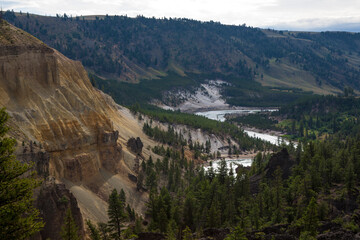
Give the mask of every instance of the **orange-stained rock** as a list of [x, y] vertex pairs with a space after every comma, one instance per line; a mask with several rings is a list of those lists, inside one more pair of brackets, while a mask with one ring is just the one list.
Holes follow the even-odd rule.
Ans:
[[[3, 21], [0, 24], [0, 107], [6, 107], [11, 116], [10, 125], [12, 129], [11, 135], [18, 140], [18, 158], [28, 161], [33, 161], [42, 176], [51, 176], [64, 183], [77, 200], [84, 219], [90, 219], [96, 222], [107, 222], [107, 197], [113, 188], [123, 188], [127, 195], [130, 205], [140, 214], [144, 213], [147, 193], [140, 193], [136, 191], [136, 184], [128, 180], [128, 174], [133, 174], [136, 155], [126, 148], [126, 141], [132, 137], [140, 137], [146, 146], [153, 146], [154, 142], [142, 133], [142, 125], [131, 115], [129, 111], [115, 104], [111, 98], [92, 86], [85, 70], [80, 62], [70, 60], [57, 51], [48, 47], [38, 39]], [[41, 153], [31, 153], [29, 143], [37, 142], [38, 149], [41, 144]], [[150, 150], [146, 149], [143, 156], [149, 156]]]

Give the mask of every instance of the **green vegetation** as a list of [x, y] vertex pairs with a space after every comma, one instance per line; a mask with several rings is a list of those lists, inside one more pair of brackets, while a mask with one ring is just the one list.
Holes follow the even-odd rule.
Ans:
[[273, 112], [271, 115], [262, 113], [236, 117], [229, 119], [229, 122], [237, 123], [248, 126], [266, 130], [266, 129], [282, 131], [286, 132], [285, 137], [295, 140], [299, 140], [303, 141], [311, 139], [321, 139], [332, 134], [339, 133], [344, 137], [348, 135], [353, 135], [360, 131], [360, 99], [350, 96], [332, 96], [313, 96], [302, 99], [290, 104], [281, 107], [278, 112]]
[[360, 131], [360, 99], [352, 97], [321, 96], [317, 97], [313, 97], [281, 108], [279, 112], [274, 114], [279, 116], [284, 119], [278, 126], [282, 128], [289, 133], [292, 138], [310, 139], [314, 139], [332, 134], [338, 133], [344, 136], [353, 135]]
[[219, 78], [232, 84], [230, 86], [226, 86], [222, 89], [222, 93], [225, 97], [228, 103], [233, 105], [261, 107], [280, 106], [290, 102], [293, 102], [301, 98], [311, 95], [311, 93], [299, 90], [288, 92], [290, 89], [286, 92], [276, 91], [266, 87], [262, 87], [261, 84], [251, 80], [242, 79], [231, 76], [217, 74], [199, 75], [187, 73], [187, 76], [181, 76], [173, 72], [169, 72], [167, 76], [151, 80], [142, 80], [138, 84], [122, 82], [115, 80], [103, 80], [95, 75], [89, 74], [92, 84], [96, 87], [111, 95], [117, 103], [124, 105], [131, 105], [135, 103], [148, 103], [155, 99], [159, 100], [167, 104], [175, 105], [182, 99], [172, 98], [167, 98], [164, 92], [178, 90], [184, 90], [192, 92], [203, 83], [205, 79], [215, 79]]
[[[96, 227], [90, 220], [86, 220], [86, 224], [90, 232], [90, 238], [93, 240], [111, 240], [132, 239], [136, 238], [138, 233], [142, 232], [141, 218], [136, 215], [134, 210], [129, 205], [126, 205], [126, 197], [125, 193], [122, 188], [119, 193], [116, 189], [113, 189], [109, 197], [109, 205], [108, 209], [109, 223], [98, 223]], [[129, 222], [135, 223], [135, 225], [126, 229], [125, 230], [124, 224]]]
[[14, 153], [15, 140], [5, 136], [9, 130], [6, 121], [10, 118], [3, 107], [0, 111], [0, 234], [2, 239], [26, 239], [39, 231], [44, 225], [39, 216], [39, 211], [33, 207], [33, 190], [41, 184], [36, 178], [35, 172], [31, 172], [31, 166], [16, 160]]
[[102, 90], [112, 96], [115, 101], [120, 104], [125, 105], [131, 105], [137, 102], [140, 103], [148, 103], [154, 99], [163, 100], [163, 92], [165, 91], [177, 89], [189, 90], [191, 91], [194, 87], [198, 86], [201, 80], [193, 78], [180, 76], [173, 72], [169, 72], [167, 76], [158, 79], [148, 80], [144, 80], [137, 84], [122, 82], [115, 80], [108, 80], [104, 81], [96, 76], [90, 74], [91, 81], [95, 87]]
[[249, 81], [245, 78], [237, 77], [233, 75], [220, 78], [232, 84], [225, 87], [222, 92], [222, 95], [225, 96], [226, 100], [230, 105], [245, 106], [260, 107], [264, 107], [283, 106], [309, 96], [312, 95], [312, 92], [305, 92], [300, 89], [284, 88], [274, 88], [262, 87], [260, 83], [253, 81]]
[[[330, 92], [334, 90], [359, 89], [360, 70], [359, 65], [360, 33], [330, 32], [318, 33], [286, 32], [267, 30], [243, 26], [230, 26], [211, 21], [207, 22], [175, 18], [165, 19], [146, 18], [142, 16], [131, 18], [124, 16], [78, 17], [72, 18], [65, 14], [54, 17], [20, 14], [7, 11], [4, 16], [9, 22], [32, 34], [72, 59], [80, 60], [91, 73], [104, 79], [115, 79], [113, 80], [95, 80], [99, 88], [110, 94], [118, 103], [129, 105], [138, 102], [148, 102], [152, 99], [163, 100], [162, 92], [178, 88], [192, 89], [206, 79], [222, 79], [233, 85], [224, 88], [223, 94], [229, 104], [248, 106], [280, 106], [310, 94], [293, 88], [311, 89], [316, 87], [318, 91]], [[121, 83], [116, 80], [132, 82], [141, 80], [139, 84]], [[301, 86], [294, 86], [294, 79], [300, 79]], [[289, 84], [279, 84], [287, 77]], [[295, 69], [292, 76], [287, 69]], [[269, 88], [260, 86], [262, 85], [278, 86]]]
[[[180, 168], [179, 161], [171, 158], [160, 163], [160, 169], [150, 159], [145, 171], [155, 172], [157, 182], [170, 182], [173, 184], [158, 184], [151, 187], [148, 211], [151, 221], [148, 230], [172, 234], [176, 236], [185, 231], [198, 232], [206, 228], [216, 228], [229, 227], [234, 229], [227, 239], [245, 239], [246, 234], [279, 224], [282, 226], [281, 232], [294, 234], [303, 239], [309, 239], [319, 234], [319, 226], [336, 219], [330, 209], [336, 208], [344, 213], [338, 213], [337, 216], [344, 220], [342, 227], [349, 227], [352, 223], [347, 216], [355, 216], [360, 204], [355, 200], [359, 198], [360, 154], [360, 134], [355, 137], [347, 137], [344, 142], [337, 136], [322, 142], [318, 141], [311, 141], [295, 149], [289, 147], [290, 158], [294, 159], [292, 170], [286, 178], [280, 165], [270, 176], [264, 173], [264, 168], [258, 170], [255, 164], [250, 171], [243, 168], [239, 169], [236, 176], [228, 170], [224, 161], [216, 171], [211, 168], [206, 172], [202, 169], [195, 169], [189, 165]], [[254, 192], [255, 176], [262, 176], [258, 186], [258, 190]], [[169, 168], [179, 169], [175, 171], [162, 171]], [[356, 233], [360, 228], [353, 228]], [[178, 178], [179, 182], [174, 179]]]
[[64, 225], [62, 227], [61, 232], [61, 236], [63, 240], [80, 240], [80, 238], [78, 234], [78, 228], [73, 218], [72, 213], [70, 208], [67, 209], [66, 214], [64, 221]]
[[125, 213], [125, 194], [122, 189], [121, 195], [120, 193], [119, 195], [116, 189], [114, 189], [110, 195], [109, 198], [109, 210], [108, 208], [109, 221], [108, 225], [112, 238], [116, 240], [120, 240], [121, 238], [121, 232], [123, 225], [124, 221], [126, 220], [127, 216]]
[[282, 129], [278, 127], [275, 125], [279, 122], [270, 118], [269, 118], [268, 114], [258, 113], [254, 114], [250, 114], [241, 116], [239, 116], [229, 119], [229, 122], [236, 123], [238, 123], [244, 126], [248, 126], [258, 128], [256, 129], [269, 130], [273, 130], [278, 131]]
[[[324, 140], [312, 140], [308, 137], [301, 141], [296, 149], [292, 146], [287, 147], [290, 154], [288, 161], [293, 163], [291, 169], [282, 169], [283, 165], [278, 165], [276, 170], [271, 166], [273, 159], [268, 155], [258, 153], [250, 170], [243, 168], [238, 168], [236, 177], [227, 167], [224, 160], [216, 171], [212, 167], [206, 172], [185, 159], [180, 149], [188, 144], [179, 133], [178, 136], [170, 126], [166, 132], [145, 123], [144, 131], [155, 139], [170, 146], [166, 149], [162, 146], [153, 149], [158, 155], [165, 156], [163, 160], [158, 159], [155, 164], [152, 159], [142, 162], [140, 172], [145, 179], [147, 189], [151, 192], [147, 211], [152, 220], [147, 230], [164, 232], [173, 239], [182, 235], [191, 236], [195, 231], [200, 235], [203, 229], [231, 227], [232, 231], [226, 239], [244, 239], [255, 232], [256, 237], [264, 237], [263, 228], [280, 226], [280, 233], [294, 235], [301, 239], [315, 239], [318, 234], [331, 230], [325, 227], [327, 223], [334, 221], [340, 223], [340, 228], [349, 229], [355, 233], [360, 231], [352, 219], [356, 219], [359, 206], [360, 155], [360, 136], [358, 131], [347, 134], [349, 130], [343, 127], [332, 133]], [[281, 109], [276, 115], [301, 118], [305, 114], [334, 114], [358, 116], [358, 98], [331, 97], [315, 97]], [[186, 114], [161, 110], [152, 107], [142, 109], [138, 104], [132, 107], [134, 112], [146, 114], [160, 121], [185, 124]], [[264, 116], [259, 114], [253, 118], [261, 126], [276, 124], [268, 119], [261, 124]], [[245, 118], [244, 119], [251, 122], [252, 117]], [[330, 209], [336, 209], [336, 214]]]
[[[153, 119], [164, 123], [175, 124], [180, 124], [189, 126], [196, 129], [200, 129], [207, 132], [211, 134], [215, 134], [219, 136], [223, 136], [225, 140], [225, 138], [230, 137], [234, 140], [238, 142], [241, 151], [252, 150], [258, 150], [271, 149], [275, 147], [268, 143], [265, 143], [261, 140], [252, 138], [245, 134], [241, 129], [234, 125], [226, 122], [221, 122], [213, 120], [207, 119], [206, 117], [189, 114], [178, 111], [164, 110], [154, 106], [148, 105], [143, 105], [136, 104], [130, 107], [130, 109], [134, 113], [138, 113], [146, 115]], [[147, 130], [147, 126], [144, 127], [146, 133], [154, 138], [155, 133], [151, 133], [150, 130], [151, 129]], [[164, 137], [156, 137], [156, 139], [166, 144], [166, 141], [162, 140]], [[161, 135], [165, 135], [165, 133], [158, 133], [159, 136]]]

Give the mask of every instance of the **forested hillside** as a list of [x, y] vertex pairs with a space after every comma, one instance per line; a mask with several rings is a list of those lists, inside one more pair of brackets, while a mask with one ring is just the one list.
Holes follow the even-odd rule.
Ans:
[[[359, 91], [360, 70], [360, 34], [356, 33], [334, 32], [314, 33], [265, 30], [251, 27], [223, 25], [217, 22], [204, 22], [186, 19], [160, 19], [140, 17], [132, 18], [124, 16], [101, 16], [71, 17], [65, 14], [57, 17], [48, 17], [22, 13], [18, 14], [8, 11], [4, 15], [8, 21], [32, 34], [72, 59], [80, 60], [91, 73], [97, 76], [98, 87], [108, 91], [115, 98], [126, 92], [122, 90], [123, 86], [116, 81], [137, 82], [143, 79], [152, 79], [159, 78], [172, 83], [160, 84], [154, 94], [151, 90], [150, 98], [158, 98], [163, 91], [175, 88], [195, 86], [199, 79], [210, 78], [220, 78], [233, 84], [236, 88], [222, 90], [229, 103], [237, 105], [252, 105], [238, 98], [239, 94], [256, 101], [263, 98], [272, 98], [276, 95], [296, 92], [300, 89], [317, 93], [333, 93], [340, 92], [347, 86]], [[191, 79], [180, 84], [171, 82], [178, 82], [178, 78]], [[136, 85], [125, 86], [127, 90], [135, 91]], [[169, 76], [169, 73], [177, 76], [177, 80]], [[114, 79], [105, 83], [102, 79]], [[275, 101], [273, 105], [278, 105], [280, 101]], [[264, 89], [261, 85], [270, 87]], [[127, 102], [121, 98], [122, 103]]]

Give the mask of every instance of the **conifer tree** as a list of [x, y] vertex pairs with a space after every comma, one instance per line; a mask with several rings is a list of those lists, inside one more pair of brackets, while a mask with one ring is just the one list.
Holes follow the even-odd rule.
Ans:
[[5, 136], [9, 129], [6, 124], [9, 116], [3, 107], [0, 111], [0, 235], [2, 239], [25, 239], [37, 232], [44, 226], [39, 216], [39, 211], [33, 207], [33, 189], [39, 185], [39, 181], [35, 177], [35, 173], [29, 173], [30, 166], [22, 163], [16, 159], [13, 153], [16, 140], [5, 137]]
[[235, 227], [231, 233], [224, 239], [227, 240], [247, 240], [246, 236], [245, 235], [245, 231], [239, 226]]
[[101, 223], [103, 222], [99, 223], [98, 224], [98, 228], [101, 236], [101, 240], [110, 240], [110, 235], [109, 237], [110, 231], [109, 226], [105, 223]]
[[183, 231], [183, 240], [192, 240], [194, 239], [192, 235], [191, 229], [187, 226], [186, 227]]
[[121, 230], [122, 224], [126, 219], [126, 215], [124, 209], [124, 205], [119, 194], [118, 194], [116, 189], [114, 189], [109, 197], [109, 205], [108, 212], [109, 220], [108, 225], [111, 232], [112, 237], [116, 240], [120, 240], [121, 238]]
[[80, 240], [78, 233], [78, 228], [73, 218], [72, 213], [70, 208], [68, 208], [61, 231], [61, 236], [63, 240]]
[[86, 223], [90, 231], [90, 238], [93, 240], [101, 240], [100, 233], [100, 232], [97, 227], [93, 224], [92, 223], [90, 220], [87, 220]]
[[317, 204], [315, 198], [313, 197], [310, 202], [302, 219], [303, 221], [303, 226], [305, 231], [309, 232], [311, 236], [315, 236], [318, 225], [318, 220], [319, 222], [318, 215]]

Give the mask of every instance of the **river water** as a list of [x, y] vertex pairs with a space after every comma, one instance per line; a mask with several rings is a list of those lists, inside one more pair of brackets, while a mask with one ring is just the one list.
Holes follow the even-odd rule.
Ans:
[[[277, 111], [277, 109], [243, 109], [241, 110], [217, 110], [202, 112], [197, 112], [195, 113], [196, 115], [203, 116], [210, 119], [215, 120], [222, 122], [226, 121], [225, 115], [228, 114], [237, 114], [241, 113], [246, 114], [252, 114], [262, 112], [270, 112]], [[244, 130], [249, 136], [261, 139], [265, 141], [267, 141], [273, 144], [278, 145], [282, 143], [283, 141], [287, 144], [289, 143], [288, 141], [278, 136], [273, 135], [265, 133], [255, 132], [257, 131]]]
[[[228, 169], [232, 168], [235, 177], [236, 175], [236, 168], [239, 166], [237, 165], [241, 165], [245, 167], [250, 167], [252, 163], [252, 159], [248, 158], [240, 159], [231, 159], [225, 158], [225, 159], [227, 166]], [[215, 172], [217, 172], [218, 167], [219, 168], [221, 160], [215, 160], [211, 161], [212, 166]], [[210, 165], [208, 164], [203, 166], [205, 170], [206, 171], [208, 171], [210, 169]]]
[[[195, 115], [203, 116], [210, 119], [215, 120], [222, 122], [226, 121], [225, 115], [228, 114], [252, 114], [260, 112], [268, 111], [272, 112], [278, 109], [243, 109], [241, 110], [217, 110], [201, 112], [196, 112]], [[281, 137], [265, 133], [255, 132], [257, 131], [243, 130], [251, 137], [258, 138], [276, 145], [278, 145], [284, 142], [289, 145], [289, 142]], [[239, 159], [225, 159], [227, 163], [229, 170], [231, 165], [235, 174], [236, 165], [242, 165], [246, 167], [251, 166], [252, 159], [246, 158]], [[212, 165], [215, 170], [217, 169], [219, 165], [221, 160], [212, 160]], [[210, 166], [204, 166], [205, 170], [209, 170]]]

